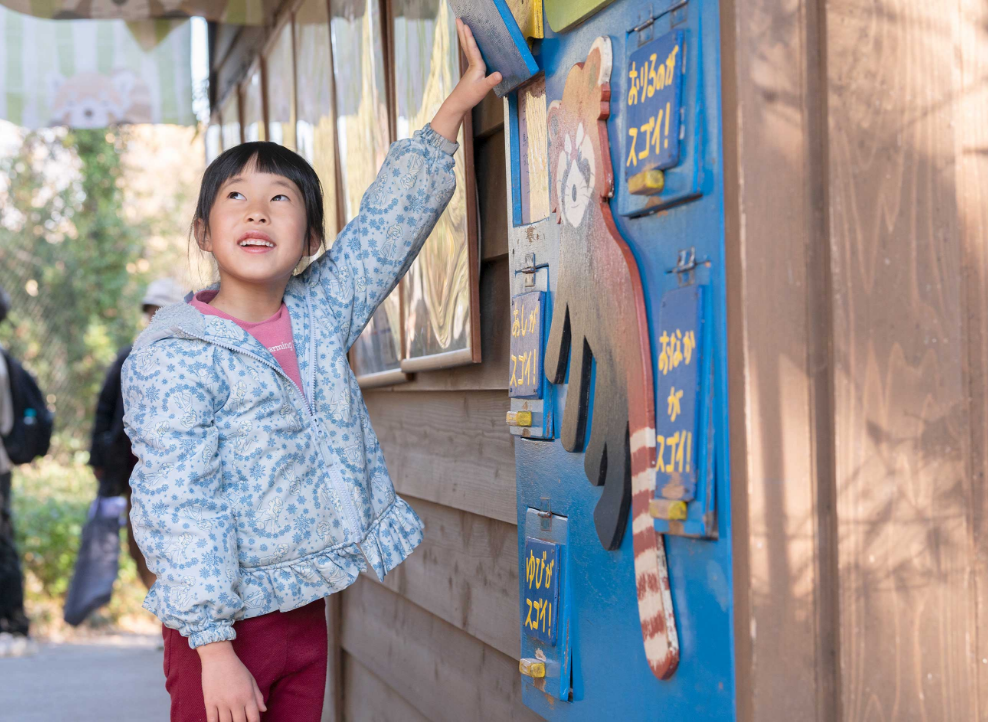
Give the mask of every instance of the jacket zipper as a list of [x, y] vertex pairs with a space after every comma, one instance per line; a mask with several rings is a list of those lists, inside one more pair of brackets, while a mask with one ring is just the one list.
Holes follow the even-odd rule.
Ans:
[[[206, 343], [210, 343], [256, 360], [268, 366], [278, 374], [287, 379], [290, 385], [302, 400], [319, 440], [319, 447], [320, 453], [329, 467], [333, 468], [333, 462], [325, 455], [323, 440], [324, 434], [321, 424], [313, 411], [309, 402], [293, 380], [283, 370], [256, 354], [229, 344], [225, 344], [190, 333], [183, 329], [183, 333]], [[362, 530], [359, 524], [357, 514], [348, 490], [344, 488], [339, 488], [340, 496], [351, 526], [358, 537], [362, 535]], [[329, 472], [330, 479], [333, 484], [333, 473]], [[309, 364], [313, 363], [312, 359], [309, 359]], [[310, 337], [313, 330], [310, 328]]]

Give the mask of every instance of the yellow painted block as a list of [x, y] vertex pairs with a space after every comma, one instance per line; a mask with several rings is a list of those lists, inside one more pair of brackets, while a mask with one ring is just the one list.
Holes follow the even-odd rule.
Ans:
[[536, 659], [528, 658], [522, 658], [519, 662], [519, 671], [524, 675], [534, 678], [545, 678], [545, 665], [543, 662]]
[[661, 193], [664, 188], [664, 173], [660, 170], [648, 170], [637, 174], [628, 179], [628, 185], [629, 193], [637, 195], [652, 195]]
[[532, 427], [532, 413], [529, 411], [509, 411], [506, 415], [506, 421], [508, 425], [522, 427]]
[[687, 517], [687, 506], [686, 502], [680, 501], [671, 501], [660, 499], [652, 499], [650, 502], [650, 514], [653, 518], [662, 519], [673, 521], [684, 521]]
[[544, 37], [543, 12], [543, 0], [507, 0], [508, 5], [523, 35], [527, 38], [540, 39]]

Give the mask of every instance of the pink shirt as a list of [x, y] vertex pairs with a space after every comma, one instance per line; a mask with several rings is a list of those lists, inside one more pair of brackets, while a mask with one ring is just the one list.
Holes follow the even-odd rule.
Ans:
[[200, 291], [189, 304], [205, 314], [216, 316], [234, 322], [258, 341], [273, 355], [284, 371], [304, 395], [303, 387], [294, 344], [290, 317], [287, 307], [283, 302], [280, 308], [272, 317], [260, 322], [252, 323], [243, 321], [209, 305], [209, 301], [215, 297], [217, 291]]

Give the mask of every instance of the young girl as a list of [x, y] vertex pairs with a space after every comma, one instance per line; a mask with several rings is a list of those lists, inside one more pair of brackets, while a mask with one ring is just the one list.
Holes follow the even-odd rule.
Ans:
[[458, 21], [457, 29], [470, 66], [431, 123], [408, 140], [394, 143], [374, 184], [364, 196], [359, 216], [344, 229], [330, 250], [299, 275], [292, 275], [304, 256], [316, 254], [323, 242], [323, 199], [313, 168], [297, 155], [272, 143], [248, 143], [224, 152], [205, 172], [193, 226], [195, 241], [215, 258], [221, 282], [188, 302], [163, 308], [137, 342], [123, 370], [127, 430], [140, 461], [131, 479], [135, 535], [157, 580], [144, 603], [164, 624], [166, 686], [172, 698], [171, 719], [229, 722], [267, 721], [300, 722], [320, 720], [327, 660], [323, 598], [350, 585], [368, 564], [382, 578], [422, 541], [422, 524], [412, 509], [395, 493], [346, 354], [377, 307], [407, 270], [454, 192], [454, 143], [463, 116], [501, 80], [497, 72], [488, 77], [472, 32]]

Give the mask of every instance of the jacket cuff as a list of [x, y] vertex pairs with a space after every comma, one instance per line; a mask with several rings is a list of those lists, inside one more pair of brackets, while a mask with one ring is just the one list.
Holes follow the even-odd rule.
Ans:
[[231, 624], [226, 623], [195, 632], [189, 635], [189, 646], [193, 649], [207, 644], [224, 641], [233, 641], [236, 637], [236, 633]]
[[415, 133], [423, 142], [434, 147], [451, 156], [455, 154], [459, 147], [458, 143], [450, 141], [431, 128], [431, 124], [426, 124], [423, 128]]

